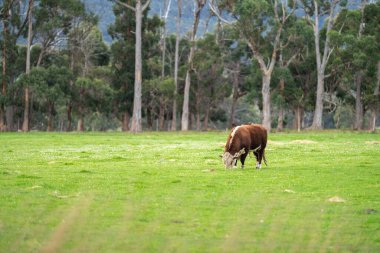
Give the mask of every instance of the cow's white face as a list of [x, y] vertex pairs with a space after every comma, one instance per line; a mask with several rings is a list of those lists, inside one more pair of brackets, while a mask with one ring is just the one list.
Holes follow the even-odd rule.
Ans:
[[222, 160], [226, 168], [231, 168], [236, 164], [236, 160], [243, 154], [245, 153], [244, 147], [243, 149], [242, 149], [238, 152], [233, 155], [232, 156], [229, 152], [225, 152], [222, 156]]
[[231, 168], [235, 165], [237, 158], [233, 158], [235, 157], [233, 156], [228, 152], [225, 152], [222, 157], [222, 160], [225, 166], [225, 168]]

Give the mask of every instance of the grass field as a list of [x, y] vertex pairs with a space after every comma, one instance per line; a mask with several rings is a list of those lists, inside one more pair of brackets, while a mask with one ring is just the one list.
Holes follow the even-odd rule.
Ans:
[[227, 132], [187, 133], [162, 133], [151, 132], [136, 135], [120, 133], [0, 133], [0, 252], [244, 252], [380, 252], [380, 134], [337, 132], [270, 134], [266, 155], [269, 164], [260, 170], [254, 169], [255, 163], [253, 156], [247, 158], [245, 169], [225, 170], [219, 157], [227, 136]]

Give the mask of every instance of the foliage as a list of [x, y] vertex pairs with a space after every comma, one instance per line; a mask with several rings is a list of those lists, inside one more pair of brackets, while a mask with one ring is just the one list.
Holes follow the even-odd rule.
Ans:
[[[34, 37], [31, 52], [32, 74], [25, 76], [27, 19], [25, 15], [28, 5], [25, 1], [4, 0], [1, 4], [0, 43], [1, 66], [0, 118], [10, 126], [6, 130], [17, 130], [17, 123], [22, 119], [24, 88], [27, 83], [31, 88], [31, 124], [33, 129], [43, 130], [49, 114], [53, 114], [53, 119], [57, 130], [73, 129], [68, 126], [76, 123], [83, 115], [87, 129], [106, 130], [107, 126], [117, 130], [122, 125], [123, 131], [132, 111], [135, 58], [135, 20], [133, 11], [111, 2], [68, 0], [35, 0], [33, 24]], [[263, 76], [275, 61], [269, 88], [270, 101], [273, 115], [282, 109], [289, 119], [294, 118], [293, 111], [301, 109], [304, 128], [308, 126], [307, 116], [315, 110], [317, 75], [315, 44], [311, 18], [314, 14], [314, 1], [299, 1], [294, 15], [292, 11], [295, 1], [239, 0], [213, 0], [216, 7], [227, 20], [232, 20], [230, 24], [219, 23], [214, 33], [197, 33], [195, 57], [191, 67], [190, 115], [193, 129], [200, 128], [198, 122], [210, 123], [210, 128], [224, 129], [233, 107], [236, 113], [234, 121], [242, 123], [251, 122], [260, 122], [263, 114]], [[328, 34], [326, 13], [331, 6], [332, 1], [317, 1], [319, 13], [324, 17], [319, 20], [320, 30], [320, 48], [329, 38], [331, 46], [325, 77], [324, 110], [329, 112], [329, 118], [325, 121], [340, 127], [346, 127], [352, 116], [348, 111], [355, 107], [355, 81], [358, 73], [363, 73], [363, 83], [360, 96], [363, 100], [364, 110], [363, 114], [378, 111], [380, 98], [376, 92], [379, 55], [379, 2], [367, 4], [362, 12], [358, 2], [346, 9], [346, 1], [338, 1], [343, 6], [336, 9], [333, 28]], [[182, 36], [180, 43], [178, 91], [176, 98], [170, 93], [173, 89], [175, 35], [166, 36], [165, 73], [161, 77], [162, 63], [162, 34], [163, 20], [155, 14], [161, 3], [154, 1], [151, 5], [152, 11], [146, 10], [143, 19], [143, 73], [143, 124], [152, 130], [152, 121], [160, 118], [162, 125], [168, 125], [172, 111], [171, 103], [176, 99], [178, 105], [182, 104], [184, 85], [190, 42], [187, 36]], [[111, 46], [105, 43], [98, 21], [104, 18], [101, 8], [112, 8], [116, 18], [107, 29], [113, 40]], [[201, 19], [200, 27], [210, 13], [210, 6], [206, 6]], [[187, 25], [191, 12], [183, 14], [183, 30]], [[193, 8], [191, 1], [182, 3], [184, 12]], [[167, 22], [174, 18], [175, 0]], [[111, 124], [100, 124], [101, 119], [108, 120]], [[359, 37], [361, 22], [365, 24]], [[280, 37], [276, 40], [278, 30]], [[276, 125], [275, 119], [271, 127]]]

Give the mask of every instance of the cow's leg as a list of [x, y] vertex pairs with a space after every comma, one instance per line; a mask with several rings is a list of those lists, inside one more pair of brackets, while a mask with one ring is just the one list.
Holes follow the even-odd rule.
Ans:
[[263, 156], [263, 152], [261, 149], [259, 152], [258, 150], [257, 161], [256, 169], [260, 169], [261, 168], [261, 164]]
[[259, 151], [253, 152], [254, 156], [255, 154], [256, 160], [256, 169], [260, 169], [259, 156], [260, 158]]
[[241, 168], [244, 169], [244, 163], [246, 158], [248, 154], [248, 152], [247, 152], [243, 154], [242, 154], [240, 158], [241, 163], [241, 165], [242, 163]]

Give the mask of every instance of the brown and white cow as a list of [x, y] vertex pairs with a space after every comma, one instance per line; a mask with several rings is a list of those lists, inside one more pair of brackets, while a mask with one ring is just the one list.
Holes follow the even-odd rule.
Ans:
[[222, 159], [226, 168], [230, 168], [236, 165], [239, 158], [241, 162], [243, 169], [245, 160], [251, 150], [255, 156], [257, 161], [256, 168], [260, 170], [262, 160], [263, 158], [266, 165], [265, 153], [264, 155], [267, 142], [267, 130], [263, 126], [256, 124], [251, 124], [249, 125], [244, 125], [238, 126], [232, 129], [228, 137], [225, 147], [224, 153]]

